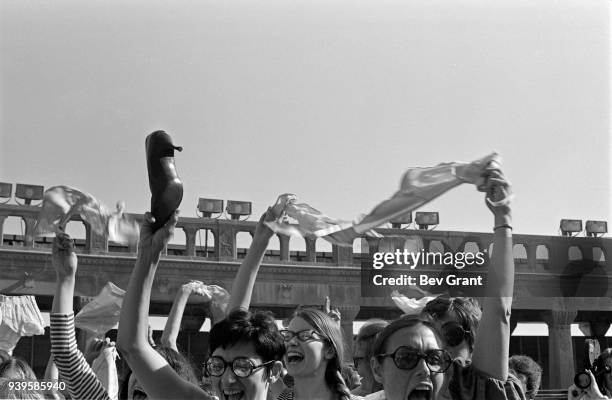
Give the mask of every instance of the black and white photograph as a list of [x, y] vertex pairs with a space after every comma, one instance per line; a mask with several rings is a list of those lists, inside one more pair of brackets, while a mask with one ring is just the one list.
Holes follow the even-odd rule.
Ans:
[[200, 0], [0, 0], [0, 399], [109, 400], [177, 399], [234, 400], [612, 400], [612, 244], [607, 224], [611, 217], [611, 2], [607, 0]]

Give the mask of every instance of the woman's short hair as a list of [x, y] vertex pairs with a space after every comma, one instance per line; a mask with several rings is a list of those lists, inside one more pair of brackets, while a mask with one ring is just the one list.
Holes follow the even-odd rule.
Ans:
[[385, 352], [385, 345], [388, 338], [394, 333], [402, 329], [422, 325], [429, 327], [441, 344], [443, 342], [432, 323], [426, 319], [413, 315], [405, 315], [392, 322], [378, 334], [372, 348], [372, 357], [375, 357]]
[[372, 351], [375, 340], [378, 334], [386, 328], [390, 323], [386, 321], [381, 319], [370, 319], [364, 323], [364, 325], [360, 328], [358, 333], [355, 339], [356, 342], [361, 343], [364, 347], [364, 357], [368, 360], [372, 357], [373, 353]]
[[241, 310], [237, 310], [232, 312], [223, 320], [214, 325], [210, 331], [209, 342], [209, 354], [212, 354], [216, 349], [220, 347], [224, 349], [235, 345], [239, 343], [252, 343], [257, 354], [261, 357], [264, 362], [275, 360], [281, 360], [285, 352], [285, 345], [272, 314], [268, 312], [252, 312]]
[[450, 313], [454, 313], [464, 330], [468, 332], [466, 339], [471, 352], [473, 350], [475, 336], [482, 314], [480, 307], [476, 299], [468, 297], [456, 297], [452, 298], [438, 297], [427, 303], [421, 313], [435, 320], [442, 319]]
[[509, 358], [509, 369], [516, 374], [514, 375], [521, 374], [527, 378], [526, 387], [526, 391], [530, 393], [530, 398], [535, 398], [540, 387], [542, 374], [542, 367], [530, 357], [525, 355], [514, 355]]

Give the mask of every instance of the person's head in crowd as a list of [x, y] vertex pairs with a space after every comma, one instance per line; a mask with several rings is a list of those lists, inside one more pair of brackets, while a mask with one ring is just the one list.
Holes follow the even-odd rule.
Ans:
[[28, 387], [27, 383], [31, 382], [33, 383], [38, 381], [34, 380], [17, 380], [9, 378], [0, 377], [0, 399], [8, 399], [31, 400], [42, 400], [46, 398], [41, 391], [33, 389], [33, 385]]
[[344, 343], [340, 324], [326, 313], [315, 308], [301, 308], [296, 311], [287, 328], [282, 332], [287, 348], [285, 362], [288, 373], [294, 378], [296, 388], [301, 381], [320, 382], [320, 385], [325, 385], [331, 392], [336, 394], [341, 400], [348, 400], [351, 396], [350, 391], [342, 376], [342, 361], [344, 357]]
[[451, 354], [452, 358], [461, 358], [465, 360], [471, 360], [476, 332], [480, 320], [482, 315], [482, 312], [476, 299], [465, 297], [459, 297], [451, 298], [439, 297], [428, 302], [422, 312], [423, 317], [430, 318], [436, 328], [444, 339], [445, 349]]
[[448, 352], [442, 349], [443, 342], [432, 323], [425, 319], [417, 316], [407, 315], [389, 324], [377, 337], [372, 349], [373, 355], [370, 360], [372, 369], [375, 379], [383, 385], [386, 400], [438, 399], [444, 384], [444, 372], [448, 370], [452, 362], [451, 358]]
[[11, 357], [5, 361], [0, 364], [0, 377], [9, 379], [14, 380], [37, 380], [35, 373], [26, 361], [18, 357]]
[[539, 364], [530, 357], [525, 355], [514, 355], [509, 358], [509, 368], [511, 373], [519, 379], [526, 395], [527, 399], [534, 399], [537, 395], [541, 383], [542, 369]]
[[603, 350], [594, 362], [593, 365], [593, 371], [599, 388], [602, 394], [609, 396], [612, 396], [612, 348], [608, 348]]
[[361, 379], [355, 368], [352, 364], [343, 364], [341, 373], [343, 378], [344, 379], [349, 390], [352, 390], [356, 388], [360, 385]]
[[[157, 346], [155, 349], [159, 354], [163, 356], [173, 370], [183, 379], [191, 383], [199, 385], [199, 380], [191, 363], [184, 355], [168, 347], [162, 346]], [[128, 369], [124, 375], [121, 386], [119, 390], [119, 399], [126, 400], [132, 400], [136, 399], [141, 400], [147, 399], [147, 395], [135, 376], [130, 372], [132, 371]]]
[[11, 355], [7, 352], [4, 350], [0, 349], [0, 363], [1, 363], [11, 358]]
[[273, 316], [269, 313], [259, 312], [252, 313], [244, 310], [237, 310], [230, 313], [227, 318], [214, 325], [210, 332], [209, 343], [209, 350], [210, 356], [206, 364], [206, 371], [211, 377], [213, 387], [222, 399], [237, 398], [248, 400], [265, 400], [271, 383], [279, 379], [283, 365], [281, 360], [285, 351], [285, 347]]
[[353, 357], [354, 365], [359, 375], [362, 379], [360, 387], [356, 389], [353, 393], [357, 395], [364, 396], [371, 393], [382, 390], [382, 385], [375, 380], [370, 365], [370, 359], [373, 355], [372, 348], [377, 335], [390, 323], [380, 319], [372, 319], [365, 322], [359, 331], [354, 342]]

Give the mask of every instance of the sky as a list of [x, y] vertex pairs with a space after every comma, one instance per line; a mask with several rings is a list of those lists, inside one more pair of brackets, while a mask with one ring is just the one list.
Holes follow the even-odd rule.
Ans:
[[[90, 193], [109, 206], [124, 199], [129, 213], [148, 211], [150, 198], [144, 152], [144, 139], [152, 130], [165, 129], [185, 151], [176, 154], [176, 164], [185, 192], [180, 215], [195, 217], [198, 197], [253, 201], [253, 221], [282, 193], [290, 192], [332, 217], [349, 220], [368, 211], [396, 191], [405, 169], [453, 161], [471, 161], [497, 150], [503, 157], [504, 172], [513, 185], [514, 233], [557, 235], [560, 218], [610, 220], [610, 1], [598, 0], [486, 1], [482, 0], [246, 1], [130, 1], [4, 0], [0, 2], [0, 181], [44, 185], [70, 185]], [[439, 230], [491, 232], [493, 220], [481, 193], [465, 184], [420, 209], [440, 212]]]

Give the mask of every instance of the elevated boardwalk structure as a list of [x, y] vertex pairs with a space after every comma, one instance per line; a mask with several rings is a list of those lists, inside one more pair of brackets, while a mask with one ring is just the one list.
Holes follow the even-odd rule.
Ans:
[[[593, 337], [598, 338], [604, 347], [604, 336], [612, 320], [612, 270], [609, 258], [612, 253], [612, 239], [599, 238], [523, 235], [514, 233], [513, 237], [516, 269], [512, 322], [514, 328], [518, 322], [545, 322], [550, 330], [544, 364], [548, 388], [564, 388], [571, 384], [575, 369], [582, 366], [582, 359], [572, 340], [570, 329], [572, 323], [587, 323]], [[377, 229], [388, 238], [381, 239], [366, 237], [357, 239], [361, 246], [343, 247], [332, 245], [330, 252], [317, 251], [316, 238], [294, 238], [278, 235], [279, 248], [267, 252], [256, 282], [252, 302], [254, 308], [272, 310], [279, 319], [288, 317], [297, 305], [316, 305], [328, 295], [342, 314], [342, 325], [348, 340], [352, 335], [353, 322], [374, 318], [396, 318], [401, 312], [389, 298], [366, 298], [361, 296], [361, 265], [372, 253], [417, 245], [430, 252], [488, 252], [493, 239], [492, 233], [390, 229]], [[184, 232], [185, 242], [169, 245], [161, 259], [153, 288], [151, 313], [163, 315], [168, 313], [176, 291], [184, 283], [192, 279], [220, 285], [229, 290], [246, 250], [239, 248], [238, 234], [243, 231], [253, 236], [256, 222], [181, 217], [176, 228]], [[3, 294], [18, 295], [34, 295], [42, 311], [49, 311], [55, 285], [55, 275], [50, 258], [52, 238], [34, 236], [34, 225], [40, 207], [0, 204], [0, 289]], [[75, 292], [81, 305], [97, 294], [108, 281], [126, 289], [136, 255], [136, 246], [122, 246], [96, 234], [84, 223], [85, 238], [76, 239], [79, 262]], [[184, 322], [187, 329], [199, 329], [209, 310], [199, 304], [190, 304]], [[7, 234], [3, 228], [8, 217], [19, 217], [26, 226], [23, 235]], [[196, 245], [198, 232], [209, 235], [212, 246]], [[299, 251], [291, 250], [296, 241], [302, 241]], [[545, 288], [550, 297], [539, 297]], [[28, 282], [24, 285], [24, 273], [29, 274]], [[142, 221], [141, 214], [132, 216]]]

